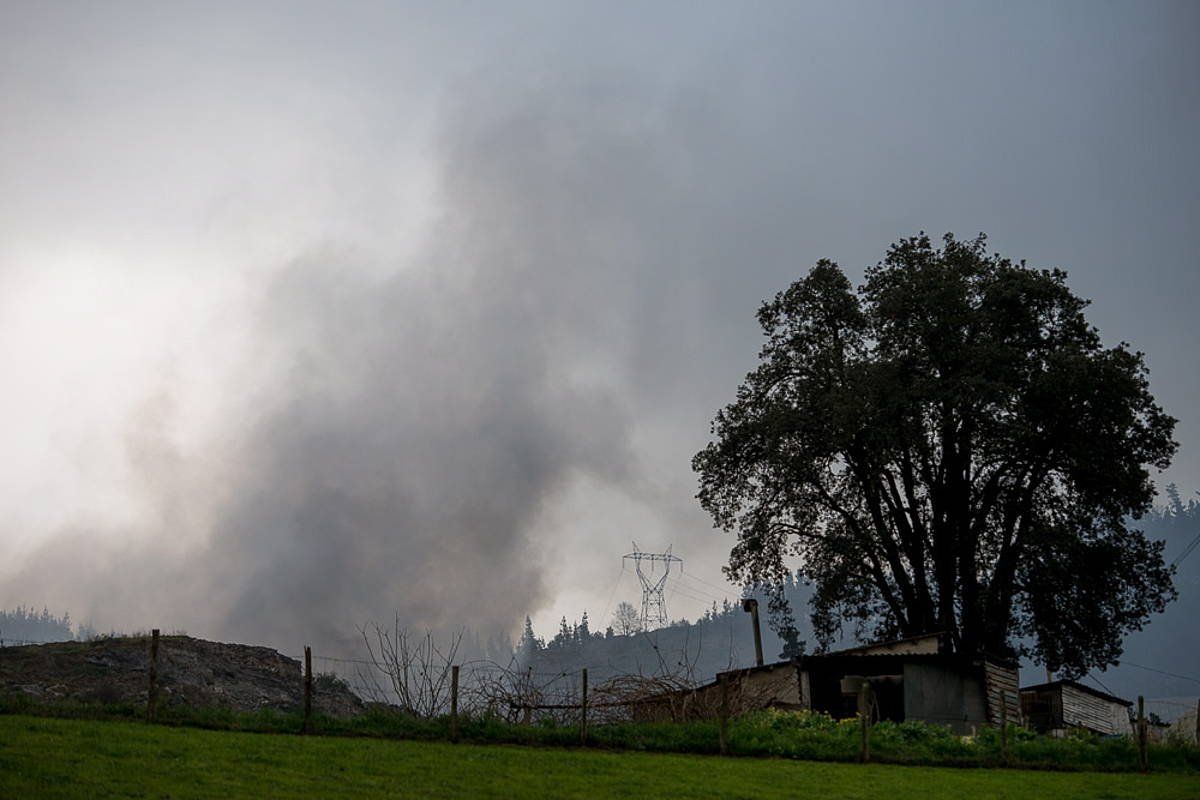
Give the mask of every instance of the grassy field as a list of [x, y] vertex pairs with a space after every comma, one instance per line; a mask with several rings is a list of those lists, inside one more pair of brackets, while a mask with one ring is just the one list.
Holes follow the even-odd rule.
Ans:
[[[872, 762], [898, 765], [991, 768], [996, 767], [1093, 772], [1137, 772], [1138, 750], [1129, 737], [1102, 737], [1080, 733], [1062, 738], [1044, 736], [1010, 725], [1005, 749], [998, 729], [982, 727], [973, 738], [955, 735], [943, 726], [911, 721], [876, 723], [869, 734]], [[823, 714], [763, 710], [731, 720], [727, 735], [730, 755], [816, 761], [858, 762], [861, 731], [855, 719], [837, 721]], [[594, 749], [706, 755], [719, 753], [719, 726], [713, 719], [684, 722], [622, 722], [593, 725], [589, 730], [589, 742]], [[354, 737], [446, 743], [452, 737], [449, 717], [419, 718], [390, 709], [376, 708], [352, 717], [338, 718], [314, 713], [311, 722], [313, 733], [328, 737]], [[243, 733], [298, 734], [303, 726], [303, 714], [266, 709], [251, 713], [224, 708], [172, 705], [160, 710], [159, 721], [164, 725]], [[545, 748], [576, 747], [581, 734], [577, 725], [543, 720], [530, 724], [512, 724], [496, 717], [476, 716], [461, 718], [458, 732], [464, 744], [511, 744]], [[0, 695], [0, 716], [31, 716], [94, 721], [141, 721], [145, 708], [131, 704], [38, 703], [18, 696]], [[1151, 742], [1149, 758], [1153, 771], [1200, 774], [1200, 748], [1178, 741]]]
[[880, 797], [919, 800], [963, 797], [1064, 800], [1072, 798], [1164, 798], [1194, 800], [1200, 796], [1200, 778], [1193, 774], [1129, 774], [1069, 773], [818, 763], [782, 760], [435, 743], [226, 732], [115, 722], [0, 716], [0, 798], [143, 797], [147, 798], [304, 797], [340, 798], [403, 797], [640, 797], [727, 798], [813, 797], [828, 800]]

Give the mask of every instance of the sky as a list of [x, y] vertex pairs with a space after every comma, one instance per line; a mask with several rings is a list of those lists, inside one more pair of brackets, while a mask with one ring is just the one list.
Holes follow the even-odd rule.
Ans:
[[713, 598], [738, 593], [719, 573], [733, 541], [699, 510], [690, 459], [757, 356], [757, 305], [827, 256], [857, 280], [902, 235], [987, 232], [993, 249], [1036, 266], [1064, 268], [1107, 342], [1127, 341], [1146, 354], [1154, 394], [1179, 421], [1176, 463], [1157, 481], [1200, 490], [1200, 328], [1194, 320], [1200, 284], [1200, 7], [1193, 3], [273, 3], [0, 2], [0, 427], [0, 605], [43, 604], [103, 629], [159, 628], [298, 649], [301, 642], [352, 640], [356, 626], [400, 614], [411, 625], [516, 630], [527, 613], [545, 633], [587, 609], [596, 629], [619, 600], [640, 597], [621, 554], [672, 546], [690, 577], [667, 593], [671, 616], [697, 616]]

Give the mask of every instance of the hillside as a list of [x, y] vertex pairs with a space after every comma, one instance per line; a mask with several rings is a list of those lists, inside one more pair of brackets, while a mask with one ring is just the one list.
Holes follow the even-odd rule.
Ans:
[[[302, 703], [302, 672], [300, 663], [270, 648], [213, 642], [186, 636], [167, 636], [160, 639], [158, 673], [160, 703], [167, 706], [220, 707], [240, 711], [271, 709], [283, 711], [297, 709]], [[0, 693], [22, 695], [39, 702], [146, 703], [149, 637], [100, 638], [86, 642], [67, 642], [0, 648]], [[314, 695], [315, 709], [338, 717], [361, 711], [363, 703], [339, 682], [321, 680]]]

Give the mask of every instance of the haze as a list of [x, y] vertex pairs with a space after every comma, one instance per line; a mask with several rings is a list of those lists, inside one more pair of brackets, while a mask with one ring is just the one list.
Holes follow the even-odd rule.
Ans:
[[[354, 626], [400, 612], [411, 624], [517, 629], [526, 613], [542, 631], [589, 609], [594, 627], [633, 586], [612, 592], [631, 539], [650, 549], [672, 544], [690, 572], [716, 586], [731, 542], [698, 509], [689, 461], [758, 352], [757, 305], [826, 256], [858, 275], [901, 235], [987, 232], [996, 251], [1066, 270], [1104, 336], [1145, 350], [1157, 399], [1179, 419], [1180, 456], [1159, 482], [1200, 489], [1200, 328], [1193, 319], [1200, 290], [1200, 7], [1193, 3], [480, 4], [4, 3], [0, 7], [0, 408], [5, 453], [0, 462], [0, 605], [44, 604], [104, 629], [183, 628], [196, 635], [288, 646], [353, 636]], [[700, 613], [703, 597], [671, 597], [673, 617]]]

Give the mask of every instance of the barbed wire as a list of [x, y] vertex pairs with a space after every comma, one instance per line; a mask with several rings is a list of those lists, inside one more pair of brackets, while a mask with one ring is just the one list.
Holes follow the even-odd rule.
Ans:
[[355, 658], [348, 658], [331, 656], [327, 656], [314, 654], [313, 658], [320, 661], [351, 664], [361, 665], [374, 666], [374, 662], [365, 659]]
[[1195, 702], [1191, 703], [1186, 703], [1175, 700], [1171, 700], [1156, 698], [1145, 698], [1145, 703], [1150, 704], [1166, 705], [1190, 709], [1196, 709], [1197, 705]]

